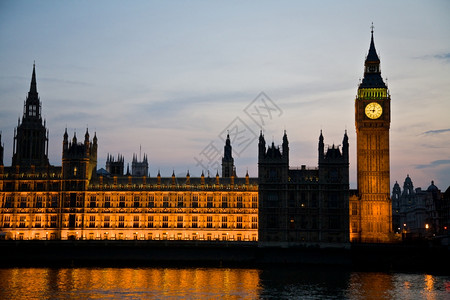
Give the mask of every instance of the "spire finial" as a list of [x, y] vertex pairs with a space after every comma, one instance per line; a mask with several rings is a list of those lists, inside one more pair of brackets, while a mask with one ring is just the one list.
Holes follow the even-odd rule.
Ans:
[[374, 28], [373, 21], [370, 28], [371, 28], [371, 32], [373, 35], [374, 29]]
[[33, 66], [32, 77], [30, 87], [30, 93], [33, 94], [37, 94], [36, 76], [35, 69], [35, 63], [34, 61]]

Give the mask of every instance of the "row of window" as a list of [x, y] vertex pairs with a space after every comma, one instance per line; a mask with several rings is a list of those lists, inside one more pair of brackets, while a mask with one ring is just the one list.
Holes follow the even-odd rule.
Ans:
[[[118, 220], [111, 220], [111, 216], [104, 216], [102, 222], [95, 216], [90, 216], [86, 222], [86, 227], [91, 228], [95, 228], [99, 227], [106, 228], [110, 228], [114, 227], [121, 228], [192, 228], [246, 228], [245, 223], [242, 216], [237, 216], [235, 221], [227, 216], [218, 217], [213, 220], [213, 216], [207, 216], [206, 219], [202, 216], [192, 216], [190, 222], [182, 216], [178, 216], [169, 220], [169, 216], [163, 216], [157, 219], [153, 216], [147, 216], [147, 218], [142, 218], [139, 216], [133, 216], [133, 218], [125, 218], [125, 216], [118, 216]], [[55, 228], [57, 223], [57, 216], [50, 216], [50, 219], [45, 221], [39, 216], [35, 216], [34, 223], [30, 225], [34, 228], [39, 228], [44, 227]], [[82, 227], [81, 217], [77, 219], [75, 215], [69, 215], [69, 227]], [[8, 215], [4, 217], [2, 227], [7, 228], [13, 227], [15, 222], [11, 220], [11, 216]], [[20, 216], [18, 222], [17, 227], [22, 228], [28, 227], [28, 219], [24, 216]], [[248, 228], [257, 229], [258, 222], [257, 217], [251, 217], [251, 224]]]
[[[181, 208], [185, 207], [198, 208], [204, 207], [209, 208], [258, 208], [258, 194], [252, 195], [251, 202], [246, 202], [242, 195], [237, 195], [233, 202], [227, 195], [223, 195], [220, 199], [214, 199], [214, 195], [208, 195], [205, 200], [204, 197], [199, 199], [199, 195], [194, 194], [191, 199], [180, 194], [175, 197], [169, 197], [169, 195], [164, 195], [155, 199], [154, 195], [148, 195], [148, 197], [141, 198], [140, 196], [135, 196], [131, 199], [121, 195], [117, 200], [111, 200], [111, 196], [105, 196], [103, 202], [95, 195], [91, 195], [88, 199], [87, 205], [92, 208], [101, 207], [109, 208], [114, 207], [124, 208], [127, 207], [146, 207], [150, 208], [157, 207], [177, 207]], [[36, 208], [49, 207], [55, 208], [58, 207], [58, 195], [53, 195], [50, 200], [45, 200], [44, 196], [37, 196], [34, 203], [27, 197], [22, 196], [18, 200], [15, 207], [19, 208], [36, 207]], [[84, 207], [82, 199], [73, 193], [65, 200], [64, 207]], [[6, 196], [4, 201], [2, 207], [7, 208], [14, 208], [14, 201], [12, 196]]]
[[[35, 216], [34, 228], [42, 228], [40, 227], [49, 228], [56, 228], [57, 226], [57, 215], [53, 215], [51, 216], [45, 220], [40, 216]], [[11, 220], [11, 216], [7, 215], [3, 217], [3, 228], [8, 228], [13, 227], [13, 226], [15, 222]], [[17, 227], [22, 228], [26, 228], [28, 224], [28, 218], [25, 217], [27, 216], [20, 216], [18, 220], [18, 222]]]
[[[76, 239], [93, 240], [126, 240], [130, 239], [135, 240], [179, 240], [224, 241], [257, 241], [257, 234], [248, 235], [244, 235], [239, 233], [237, 235], [224, 233], [220, 234], [205, 233], [191, 233], [193, 234], [181, 233], [169, 234], [165, 232], [161, 233], [151, 233], [143, 234], [133, 233], [130, 237], [128, 234], [124, 233], [111, 234], [107, 232], [99, 233], [95, 234], [91, 232], [83, 236], [79, 236], [76, 234], [70, 234], [66, 237], [62, 237], [62, 239], [67, 239], [72, 240]], [[41, 240], [55, 240], [57, 237], [55, 233], [47, 233], [44, 235], [37, 233], [27, 235], [23, 232], [20, 232], [10, 238], [20, 240], [28, 239]]]
[[[40, 208], [47, 207], [54, 208], [58, 207], [58, 201], [59, 197], [56, 195], [52, 195], [54, 196], [47, 197], [37, 196], [36, 199], [35, 205], [34, 207]], [[28, 197], [23, 196], [18, 199], [18, 200], [15, 207], [18, 208], [23, 208], [32, 207], [33, 204]], [[2, 206], [0, 207], [7, 208], [13, 208], [14, 206], [14, 200], [12, 196], [6, 196]]]

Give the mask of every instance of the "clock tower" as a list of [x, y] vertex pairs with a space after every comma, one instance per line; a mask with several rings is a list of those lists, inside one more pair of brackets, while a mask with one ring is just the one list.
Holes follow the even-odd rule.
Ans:
[[389, 242], [392, 227], [390, 189], [389, 137], [390, 121], [390, 96], [389, 91], [381, 76], [380, 65], [380, 60], [375, 49], [372, 26], [370, 47], [365, 62], [364, 77], [358, 88], [355, 104], [355, 120], [357, 139], [357, 177], [358, 193], [356, 201], [352, 201], [350, 210], [351, 218], [351, 237], [352, 241], [384, 243]]

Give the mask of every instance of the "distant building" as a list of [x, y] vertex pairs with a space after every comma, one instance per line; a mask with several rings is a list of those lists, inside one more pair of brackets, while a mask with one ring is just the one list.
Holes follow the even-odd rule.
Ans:
[[448, 206], [440, 190], [432, 183], [425, 191], [420, 188], [414, 188], [411, 178], [408, 175], [403, 183], [403, 191], [397, 181], [392, 189], [393, 221], [393, 231], [398, 234], [402, 234], [404, 238], [414, 239], [421, 238], [428, 238], [446, 234], [445, 224], [448, 224]]
[[132, 170], [131, 175], [134, 176], [148, 176], [149, 174], [149, 168], [147, 155], [144, 152], [144, 156], [142, 160], [138, 159], [136, 154], [133, 155], [132, 166]]
[[112, 155], [108, 154], [107, 156], [106, 165], [106, 170], [110, 175], [115, 176], [120, 176], [124, 175], [124, 157], [121, 155], [119, 153], [116, 160]]
[[441, 228], [443, 229], [442, 233], [446, 236], [449, 236], [450, 218], [450, 186], [449, 186], [443, 195], [443, 201], [441, 207], [441, 215], [442, 219]]
[[224, 155], [222, 159], [222, 177], [224, 178], [228, 178], [232, 176], [236, 176], [236, 172], [234, 164], [234, 160], [232, 156], [232, 149], [231, 142], [229, 134], [227, 134], [226, 143], [224, 147]]

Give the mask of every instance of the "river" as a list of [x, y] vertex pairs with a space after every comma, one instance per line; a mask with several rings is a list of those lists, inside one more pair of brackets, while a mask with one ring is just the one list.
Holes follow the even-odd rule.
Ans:
[[437, 299], [450, 299], [450, 276], [415, 273], [360, 272], [335, 268], [320, 268], [306, 267], [250, 269], [230, 268], [159, 268], [16, 268], [0, 269], [0, 299]]

